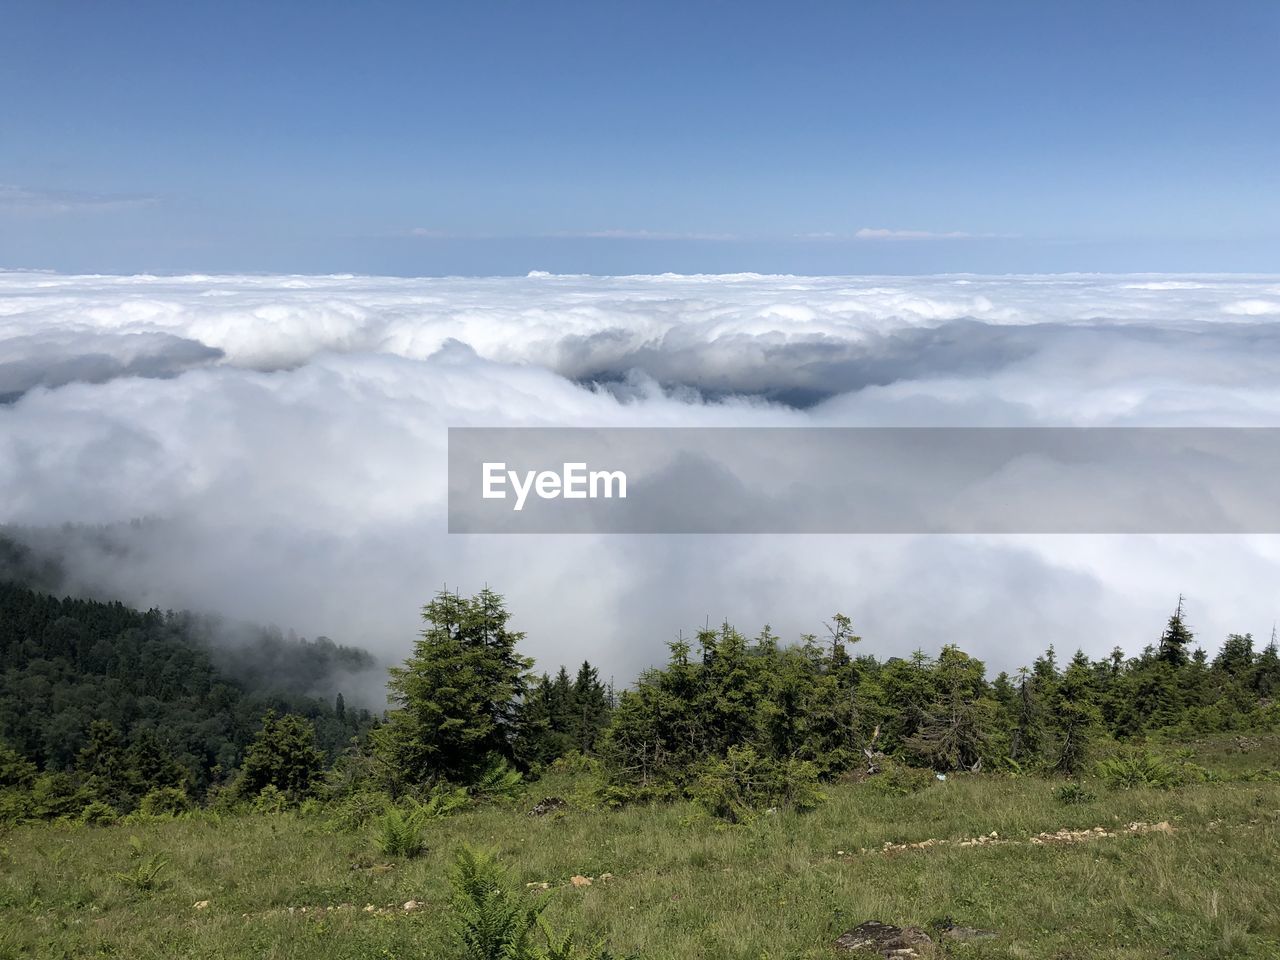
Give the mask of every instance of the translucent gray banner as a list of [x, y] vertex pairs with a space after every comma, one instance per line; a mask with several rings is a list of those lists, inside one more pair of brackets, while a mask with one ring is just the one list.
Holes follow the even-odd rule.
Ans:
[[457, 533], [1280, 533], [1280, 428], [450, 428], [449, 433], [449, 531]]

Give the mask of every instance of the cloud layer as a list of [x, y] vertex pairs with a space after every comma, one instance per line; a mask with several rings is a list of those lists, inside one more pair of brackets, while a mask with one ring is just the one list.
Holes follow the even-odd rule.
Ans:
[[[487, 583], [508, 594], [533, 653], [548, 666], [589, 656], [626, 683], [678, 632], [727, 616], [751, 631], [768, 621], [784, 635], [814, 629], [834, 610], [847, 611], [879, 654], [958, 641], [1001, 666], [1016, 666], [1049, 641], [1096, 652], [1151, 643], [1179, 590], [1188, 595], [1207, 646], [1230, 630], [1267, 632], [1279, 611], [1272, 599], [1280, 548], [1272, 538], [1048, 537], [449, 537], [444, 531], [446, 427], [461, 425], [755, 426], [880, 424], [1280, 425], [1280, 277], [1117, 276], [802, 278], [753, 275], [410, 280], [355, 277], [85, 277], [0, 272], [0, 495], [0, 519], [66, 551], [76, 586], [142, 603], [207, 609], [367, 645], [389, 659], [408, 651], [422, 600], [444, 583], [470, 591]], [[47, 532], [66, 522], [104, 527], [93, 538]]]

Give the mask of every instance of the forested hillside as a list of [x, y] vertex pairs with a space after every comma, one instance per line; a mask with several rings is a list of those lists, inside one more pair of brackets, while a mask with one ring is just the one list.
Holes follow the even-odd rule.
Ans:
[[[305, 683], [332, 674], [336, 667], [374, 667], [369, 654], [330, 643], [291, 643], [264, 633], [257, 659], [245, 661], [235, 670], [218, 669], [219, 655], [209, 647], [209, 621], [189, 614], [134, 611], [119, 603], [53, 597], [10, 583], [0, 585], [0, 739], [45, 772], [71, 771], [90, 742], [92, 724], [105, 721], [119, 739], [121, 748], [136, 759], [151, 754], [177, 766], [188, 789], [197, 797], [237, 766], [264, 713], [272, 709], [305, 717], [315, 725], [317, 745], [330, 757], [372, 724], [369, 709], [348, 709], [339, 702], [305, 695]], [[272, 660], [288, 661], [288, 670], [270, 670]]]

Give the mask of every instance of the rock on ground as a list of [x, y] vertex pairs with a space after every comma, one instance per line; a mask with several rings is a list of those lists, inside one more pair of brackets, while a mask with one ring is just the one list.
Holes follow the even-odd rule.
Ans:
[[566, 807], [567, 803], [563, 798], [557, 797], [547, 797], [538, 802], [530, 811], [530, 816], [542, 816], [559, 809]]
[[920, 928], [914, 927], [903, 928], [876, 921], [868, 921], [847, 931], [837, 938], [834, 945], [837, 950], [874, 952], [884, 958], [904, 958], [927, 957], [932, 955], [932, 938]]

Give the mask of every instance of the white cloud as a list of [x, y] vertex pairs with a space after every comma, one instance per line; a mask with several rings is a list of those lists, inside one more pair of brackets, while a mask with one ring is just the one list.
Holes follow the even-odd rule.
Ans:
[[1280, 300], [1267, 300], [1259, 298], [1251, 298], [1238, 301], [1227, 305], [1223, 310], [1227, 313], [1238, 316], [1269, 316], [1280, 315]]
[[861, 240], [947, 240], [1008, 237], [1007, 235], [995, 234], [977, 234], [960, 231], [938, 231], [907, 229], [895, 229], [863, 227], [855, 232], [854, 238]]
[[354, 277], [75, 277], [0, 272], [0, 368], [21, 400], [0, 407], [0, 521], [41, 527], [70, 522], [119, 525], [111, 535], [123, 556], [80, 543], [69, 560], [80, 581], [144, 604], [209, 608], [368, 645], [393, 658], [408, 651], [420, 603], [443, 582], [474, 590], [486, 582], [507, 593], [533, 653], [549, 666], [590, 656], [625, 683], [678, 631], [726, 616], [753, 631], [766, 620], [792, 637], [842, 608], [881, 655], [956, 640], [1006, 667], [1022, 662], [1047, 642], [1099, 652], [1151, 642], [1178, 591], [1188, 594], [1204, 638], [1213, 645], [1229, 630], [1269, 631], [1280, 552], [1275, 538], [1061, 537], [708, 537], [449, 537], [444, 531], [444, 442], [448, 425], [1235, 424], [1280, 425], [1280, 333], [1266, 314], [1241, 312], [1239, 304], [1275, 300], [1280, 284], [1273, 278], [1084, 276], [872, 278], [730, 277], [559, 277], [424, 280]]
[[557, 234], [557, 236], [598, 239], [652, 240], [678, 241], [682, 240], [703, 241], [735, 241], [741, 239], [738, 235], [730, 233], [706, 232], [654, 231], [642, 229], [623, 229], [619, 228], [578, 233]]

